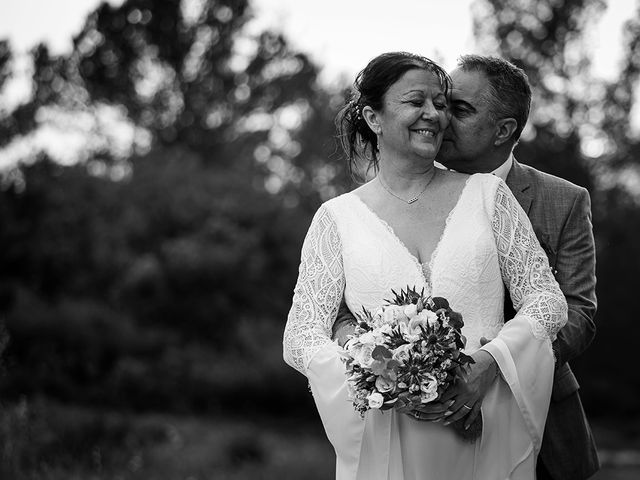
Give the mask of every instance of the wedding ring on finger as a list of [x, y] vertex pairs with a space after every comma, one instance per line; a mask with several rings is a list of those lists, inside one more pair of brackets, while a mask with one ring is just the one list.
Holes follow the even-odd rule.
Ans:
[[462, 407], [468, 409], [468, 410], [472, 410], [472, 407], [469, 406], [465, 404], [463, 404]]

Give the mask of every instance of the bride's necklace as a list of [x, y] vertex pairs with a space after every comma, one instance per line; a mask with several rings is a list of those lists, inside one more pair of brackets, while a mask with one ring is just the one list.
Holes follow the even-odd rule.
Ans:
[[377, 177], [381, 185], [384, 189], [386, 191], [391, 195], [396, 198], [408, 204], [412, 204], [416, 202], [426, 190], [429, 185], [435, 177], [435, 168], [431, 177], [420, 192], [409, 200], [404, 199], [393, 192], [385, 183], [382, 179], [381, 175], [378, 175]]

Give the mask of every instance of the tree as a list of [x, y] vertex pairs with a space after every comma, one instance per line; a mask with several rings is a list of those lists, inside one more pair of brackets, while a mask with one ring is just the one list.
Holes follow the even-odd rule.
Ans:
[[[186, 2], [130, 0], [115, 8], [105, 3], [89, 16], [70, 54], [55, 57], [43, 46], [34, 49], [33, 97], [28, 103], [34, 130], [44, 112], [54, 117], [86, 121], [111, 112], [132, 132], [132, 148], [117, 149], [107, 135], [109, 125], [95, 122], [101, 140], [89, 144], [82, 161], [71, 166], [58, 165], [45, 153], [18, 168], [23, 181], [19, 189], [15, 182], [0, 191], [0, 215], [8, 228], [0, 232], [0, 242], [9, 254], [0, 260], [13, 300], [7, 319], [14, 338], [9, 352], [14, 368], [4, 387], [5, 393], [42, 392], [69, 400], [117, 403], [119, 398], [136, 398], [136, 405], [162, 408], [202, 401], [203, 392], [221, 391], [222, 380], [212, 377], [207, 367], [233, 354], [257, 355], [261, 369], [251, 378], [260, 383], [265, 368], [275, 368], [281, 325], [289, 306], [303, 234], [322, 195], [317, 190], [333, 188], [339, 171], [331, 166], [332, 145], [320, 139], [330, 137], [333, 94], [322, 91], [316, 83], [317, 69], [306, 56], [293, 50], [282, 35], [268, 31], [252, 38], [241, 29], [251, 15], [246, 0], [194, 2], [200, 9], [185, 11]], [[249, 324], [269, 345], [260, 349], [245, 333]], [[149, 138], [145, 148], [136, 148], [137, 136]]]

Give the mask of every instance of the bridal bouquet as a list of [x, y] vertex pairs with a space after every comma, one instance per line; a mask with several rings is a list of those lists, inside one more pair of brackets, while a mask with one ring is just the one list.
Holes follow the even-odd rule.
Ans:
[[427, 297], [410, 287], [398, 293], [392, 290], [394, 298], [385, 305], [372, 313], [363, 308], [354, 333], [345, 345], [342, 354], [346, 367], [349, 398], [362, 417], [368, 409], [410, 408], [437, 400], [463, 370], [459, 368], [475, 362], [472, 358], [462, 352], [466, 340], [461, 332], [463, 322], [461, 314], [452, 310], [447, 300], [441, 297]]

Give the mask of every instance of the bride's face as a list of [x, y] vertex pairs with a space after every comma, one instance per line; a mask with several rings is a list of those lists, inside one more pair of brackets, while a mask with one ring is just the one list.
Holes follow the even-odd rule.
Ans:
[[418, 69], [408, 71], [385, 92], [382, 110], [378, 111], [365, 107], [369, 112], [362, 111], [371, 128], [377, 135], [381, 159], [388, 157], [399, 159], [404, 158], [412, 160], [433, 160], [441, 145], [444, 131], [449, 124], [449, 115], [447, 107], [447, 98], [438, 78], [433, 73]]

